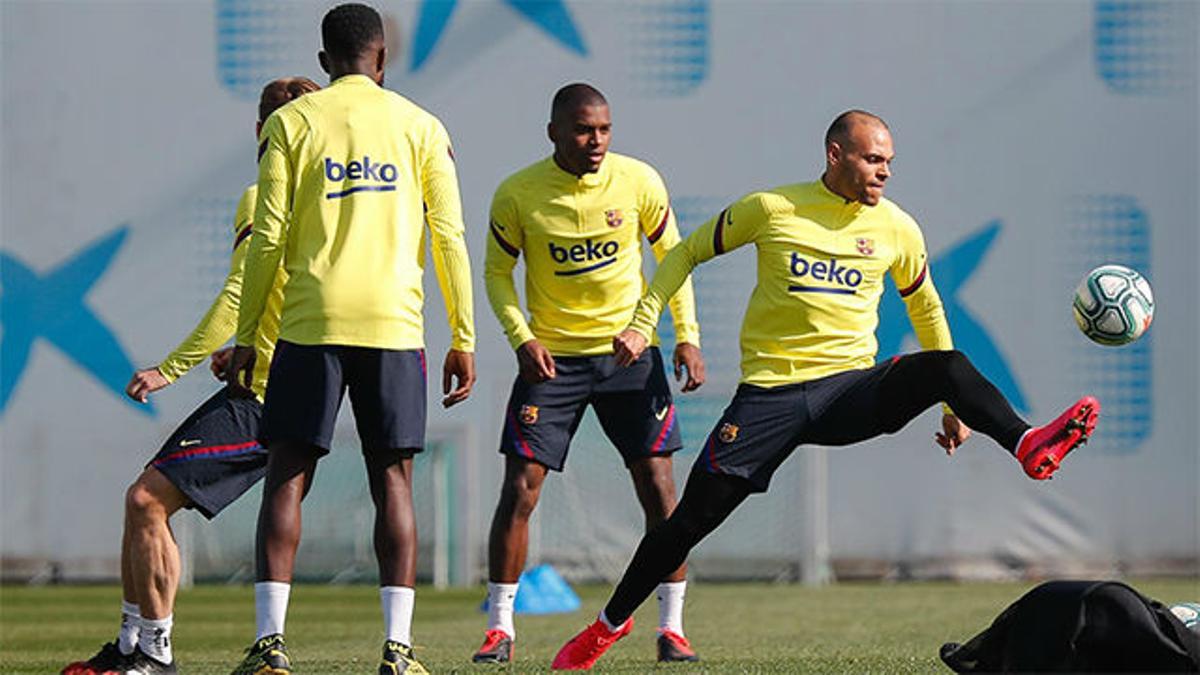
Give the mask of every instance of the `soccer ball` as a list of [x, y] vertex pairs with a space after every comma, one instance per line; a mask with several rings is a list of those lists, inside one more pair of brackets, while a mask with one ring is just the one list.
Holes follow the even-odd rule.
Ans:
[[1099, 344], [1113, 346], [1128, 344], [1139, 338], [1151, 324], [1154, 312], [1153, 294], [1149, 283], [1135, 270], [1120, 265], [1110, 264], [1098, 267], [1087, 273], [1075, 291], [1073, 302], [1073, 313], [1079, 329], [1090, 339]]
[[1188, 628], [1196, 631], [1200, 631], [1200, 604], [1194, 603], [1180, 603], [1171, 606], [1170, 611]]

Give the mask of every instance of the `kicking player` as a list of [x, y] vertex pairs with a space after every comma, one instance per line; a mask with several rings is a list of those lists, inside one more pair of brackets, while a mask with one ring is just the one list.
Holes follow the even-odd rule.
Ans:
[[[124, 531], [121, 550], [122, 612], [117, 639], [104, 645], [96, 655], [86, 661], [72, 663], [63, 670], [64, 675], [95, 675], [115, 672], [176, 673], [171, 646], [174, 601], [180, 574], [179, 554], [168, 520], [180, 508], [194, 508], [210, 520], [257, 482], [266, 472], [267, 454], [257, 440], [267, 369], [278, 333], [283, 274], [272, 280], [267, 309], [254, 332], [254, 346], [261, 366], [255, 369], [252, 386], [254, 397], [230, 398], [225, 387], [206, 401], [176, 429], [126, 493]], [[185, 374], [234, 335], [257, 186], [251, 184], [244, 192], [236, 209], [231, 265], [222, 290], [191, 334], [157, 366], [135, 372], [126, 388], [127, 395], [140, 402]], [[304, 77], [277, 79], [262, 89], [256, 135], [265, 119], [280, 105], [321, 87]], [[230, 349], [212, 353], [212, 372], [222, 380]]]
[[[1002, 395], [953, 347], [942, 304], [930, 278], [922, 235], [914, 219], [882, 196], [894, 155], [889, 127], [876, 115], [850, 110], [835, 119], [825, 138], [826, 170], [820, 180], [749, 194], [706, 223], [663, 260], [629, 327], [613, 339], [618, 364], [631, 363], [642, 351], [664, 303], [697, 264], [751, 242], [758, 248], [758, 278], [742, 326], [742, 380], [732, 400], [708, 438], [694, 466], [680, 503], [668, 521], [645, 536], [599, 619], [565, 645], [552, 663], [555, 669], [586, 669], [632, 627], [632, 614], [650, 592], [659, 576], [675, 567], [750, 494], [767, 490], [771, 475], [799, 444], [846, 445], [897, 431], [936, 402], [947, 404], [936, 440], [951, 455], [976, 428], [1013, 453], [1031, 479], [1048, 479], [1068, 452], [1087, 439], [1094, 428], [1100, 405], [1093, 397], [1083, 397], [1049, 425], [1032, 427], [1016, 415]], [[877, 311], [886, 272], [893, 276], [923, 351], [875, 364]]]
[[[512, 658], [514, 638], [513, 604], [526, 558], [529, 522], [548, 470], [562, 471], [571, 439], [589, 403], [593, 406], [607, 436], [619, 450], [629, 471], [649, 529], [663, 520], [676, 505], [671, 454], [682, 447], [675, 410], [658, 347], [652, 346], [624, 368], [618, 368], [611, 351], [611, 336], [629, 323], [643, 287], [641, 238], [644, 234], [658, 260], [681, 241], [663, 181], [652, 167], [635, 159], [608, 152], [611, 133], [610, 107], [601, 93], [585, 83], [560, 88], [553, 100], [548, 132], [554, 154], [517, 172], [500, 184], [492, 203], [485, 277], [489, 300], [516, 353], [519, 369], [507, 408], [501, 441], [506, 470], [489, 538], [489, 620], [484, 642], [472, 659], [476, 662], [507, 662]], [[686, 584], [686, 566], [682, 563], [660, 575], [658, 661], [697, 661], [682, 629], [682, 609]], [[669, 301], [677, 335], [673, 361], [677, 380], [688, 370], [683, 391], [693, 391], [705, 381], [690, 281], [683, 280]], [[526, 295], [530, 316], [528, 323], [520, 308], [512, 274], [517, 258], [524, 252], [526, 264]]]
[[287, 274], [279, 335], [263, 412], [263, 437], [269, 448], [269, 461], [257, 531], [256, 640], [236, 673], [290, 673], [283, 635], [293, 564], [301, 533], [301, 503], [321, 456], [329, 452], [343, 392], [349, 390], [376, 514], [374, 536], [386, 633], [379, 673], [425, 673], [412, 654], [410, 636], [418, 539], [411, 497], [412, 458], [424, 448], [426, 385], [422, 314], [425, 226], [428, 222], [434, 264], [449, 315], [451, 346], [443, 366], [443, 406], [451, 406], [468, 398], [474, 379], [471, 281], [458, 186], [449, 136], [436, 117], [382, 86], [386, 53], [381, 15], [364, 4], [343, 4], [327, 12], [321, 24], [323, 48], [318, 58], [333, 84], [278, 110], [263, 125], [255, 233], [247, 256], [244, 292], [229, 380], [232, 387], [249, 378], [257, 360], [250, 343], [267, 298], [271, 278], [282, 259]]

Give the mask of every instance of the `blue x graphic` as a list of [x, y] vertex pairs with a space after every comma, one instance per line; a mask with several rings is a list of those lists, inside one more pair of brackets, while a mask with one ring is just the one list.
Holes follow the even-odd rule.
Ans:
[[[563, 45], [581, 55], [586, 56], [587, 50], [582, 37], [562, 0], [502, 0]], [[413, 49], [410, 71], [417, 71], [424, 65], [438, 43], [459, 0], [423, 0], [413, 41]]]
[[85, 296], [107, 269], [128, 234], [128, 227], [121, 227], [45, 274], [39, 274], [8, 253], [0, 250], [0, 323], [4, 324], [0, 346], [0, 415], [4, 412], [25, 369], [34, 343], [39, 337], [55, 346], [131, 407], [149, 416], [156, 414], [153, 404], [137, 404], [123, 395], [125, 381], [135, 369], [113, 332], [84, 303]]
[[[967, 354], [978, 370], [995, 384], [1018, 411], [1029, 412], [1028, 402], [1008, 363], [991, 337], [958, 297], [958, 292], [975, 272], [1002, 228], [1001, 221], [995, 220], [930, 261], [930, 269], [942, 299], [956, 347]], [[906, 337], [913, 334], [903, 303], [889, 278], [880, 308], [880, 324], [876, 333], [881, 357], [889, 357], [900, 352]]]

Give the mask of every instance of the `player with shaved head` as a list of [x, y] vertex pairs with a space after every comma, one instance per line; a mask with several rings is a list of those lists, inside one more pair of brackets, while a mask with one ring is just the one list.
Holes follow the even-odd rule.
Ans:
[[[174, 599], [180, 576], [179, 552], [168, 519], [181, 508], [193, 508], [210, 520], [262, 478], [266, 470], [267, 453], [257, 440], [267, 371], [278, 332], [283, 276], [278, 274], [273, 280], [268, 308], [255, 330], [255, 348], [263, 366], [255, 371], [251, 397], [231, 398], [223, 387], [180, 425], [127, 491], [120, 567], [123, 592], [121, 623], [117, 639], [104, 645], [90, 660], [70, 664], [62, 672], [68, 675], [87, 675], [112, 672], [176, 673], [171, 644]], [[234, 216], [231, 264], [225, 283], [203, 318], [186, 339], [158, 365], [135, 372], [126, 388], [127, 395], [143, 404], [151, 393], [166, 387], [212, 354], [212, 372], [222, 378], [230, 350], [216, 351], [233, 336], [242, 286], [245, 257], [253, 227], [252, 218], [257, 185], [245, 189]], [[275, 108], [321, 87], [305, 77], [275, 79], [262, 90], [255, 134]]]
[[[844, 446], [895, 432], [935, 403], [943, 403], [942, 427], [934, 439], [951, 455], [969, 436], [971, 427], [989, 436], [1014, 456], [1031, 479], [1048, 479], [1071, 450], [1087, 440], [1096, 423], [1100, 403], [1087, 395], [1046, 426], [1031, 427], [953, 345], [943, 307], [930, 276], [923, 237], [915, 220], [883, 195], [895, 156], [890, 130], [879, 116], [853, 109], [836, 117], [825, 137], [825, 173], [816, 181], [784, 186], [744, 196], [699, 228], [661, 262], [628, 327], [612, 340], [619, 365], [632, 364], [643, 352], [664, 305], [696, 265], [749, 243], [756, 246], [758, 278], [742, 325], [742, 382], [702, 447], [679, 504], [668, 520], [645, 536], [599, 619], [561, 648], [552, 665], [557, 669], [589, 669], [609, 647], [632, 629], [632, 615], [662, 576], [683, 562], [691, 549], [723, 522], [750, 494], [766, 491], [773, 474], [798, 445]], [[876, 363], [878, 306], [888, 274], [896, 284], [922, 350]]]
[[[518, 370], [504, 417], [499, 449], [505, 456], [505, 471], [489, 537], [489, 617], [484, 642], [472, 659], [476, 662], [509, 662], [516, 636], [513, 614], [519, 578], [526, 562], [529, 522], [548, 471], [563, 471], [571, 440], [589, 404], [593, 407], [605, 433], [623, 456], [649, 529], [663, 520], [676, 504], [671, 455], [682, 446], [675, 407], [659, 350], [653, 345], [625, 368], [618, 368], [611, 351], [611, 335], [629, 323], [645, 283], [642, 274], [642, 238], [647, 241], [658, 260], [681, 241], [664, 183], [651, 165], [608, 151], [613, 127], [606, 97], [589, 84], [577, 83], [562, 87], [553, 98], [548, 133], [554, 148], [552, 155], [511, 175], [498, 187], [492, 202], [485, 272], [487, 295], [516, 355]], [[660, 623], [657, 645], [659, 661], [691, 661], [697, 658], [683, 634], [682, 613], [687, 568], [681, 563], [659, 576]], [[691, 283], [684, 280], [669, 299], [677, 336], [673, 360], [677, 380], [687, 370], [686, 393], [705, 381]], [[528, 319], [520, 307], [512, 272], [520, 255], [525, 257], [525, 291]]]

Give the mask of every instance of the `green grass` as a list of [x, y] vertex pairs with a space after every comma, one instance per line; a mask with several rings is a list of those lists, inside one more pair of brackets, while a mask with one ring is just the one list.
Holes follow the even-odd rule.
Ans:
[[[689, 589], [685, 617], [688, 634], [705, 661], [694, 666], [673, 665], [663, 670], [683, 672], [946, 672], [935, 655], [943, 641], [963, 641], [986, 627], [1002, 609], [1032, 587], [1032, 583], [976, 583], [841, 584], [816, 590], [792, 585], [693, 583]], [[0, 673], [56, 673], [67, 661], [86, 656], [115, 635], [120, 592], [116, 586], [17, 587], [0, 585]], [[298, 673], [374, 672], [382, 639], [382, 621], [375, 587], [306, 585], [294, 588], [287, 626], [289, 650]], [[252, 590], [247, 586], [210, 585], [181, 591], [176, 609], [175, 654], [183, 673], [228, 673], [252, 639], [254, 628]], [[418, 590], [414, 633], [418, 657], [434, 672], [486, 672], [504, 669], [470, 665], [469, 658], [482, 638], [485, 617], [478, 611], [483, 589], [438, 592], [424, 587]], [[544, 672], [559, 646], [592, 618], [606, 599], [609, 587], [589, 586], [578, 588], [585, 608], [575, 614], [518, 618], [519, 641], [513, 672]], [[658, 612], [652, 599], [639, 613], [634, 633], [614, 647], [595, 669], [601, 672], [644, 672], [655, 669], [653, 637]], [[1146, 595], [1168, 602], [1197, 599], [1198, 579], [1138, 581], [1134, 585]]]

